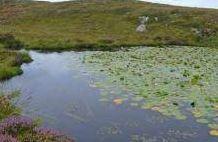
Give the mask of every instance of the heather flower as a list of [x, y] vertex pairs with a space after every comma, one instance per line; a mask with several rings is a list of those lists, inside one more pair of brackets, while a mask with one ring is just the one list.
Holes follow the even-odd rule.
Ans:
[[0, 123], [0, 133], [6, 133], [6, 132], [12, 135], [15, 135], [18, 134], [16, 133], [25, 129], [32, 128], [34, 127], [34, 123], [32, 119], [28, 117], [20, 116], [13, 116], [11, 117], [10, 117], [4, 120]]
[[37, 135], [41, 138], [38, 139], [47, 140], [55, 141], [59, 142], [57, 141], [64, 142], [74, 142], [74, 140], [69, 138], [60, 132], [56, 130], [52, 129], [39, 127], [40, 128], [36, 127], [38, 128], [34, 128], [34, 130], [36, 134]]
[[56, 130], [47, 128], [40, 127], [36, 127], [35, 129], [34, 127], [34, 131], [38, 134], [43, 135], [55, 136], [53, 137], [63, 136], [63, 134]]
[[17, 139], [12, 137], [12, 136], [5, 134], [0, 134], [0, 142], [19, 142]]
[[0, 107], [1, 105], [0, 114], [0, 142], [51, 142], [74, 142], [74, 141], [58, 131], [54, 130], [55, 129], [41, 128], [37, 127], [37, 124], [34, 123], [33, 119], [32, 119], [28, 117], [16, 115], [18, 110], [11, 102], [11, 99], [13, 99], [13, 93], [12, 95], [4, 96], [0, 94]]

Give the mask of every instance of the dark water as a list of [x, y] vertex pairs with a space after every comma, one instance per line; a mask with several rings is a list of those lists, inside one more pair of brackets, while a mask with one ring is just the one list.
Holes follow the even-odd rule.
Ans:
[[20, 102], [25, 102], [24, 111], [26, 115], [36, 118], [37, 117], [42, 118], [43, 124], [48, 127], [56, 128], [73, 137], [79, 142], [217, 142], [218, 138], [207, 135], [209, 130], [206, 126], [198, 124], [195, 121], [191, 116], [185, 121], [181, 121], [166, 117], [152, 111], [139, 109], [128, 104], [123, 104], [118, 106], [112, 103], [99, 102], [100, 94], [100, 90], [92, 87], [90, 85], [94, 78], [87, 72], [81, 59], [84, 53], [73, 52], [55, 53], [45, 53], [29, 52], [34, 60], [33, 62], [22, 66], [25, 74], [13, 78], [2, 85], [5, 90], [14, 90], [19, 89], [23, 95], [21, 98]]

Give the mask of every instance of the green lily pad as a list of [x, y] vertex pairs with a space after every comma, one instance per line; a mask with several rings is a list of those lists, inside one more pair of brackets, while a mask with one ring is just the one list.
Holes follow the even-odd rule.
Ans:
[[[213, 129], [217, 129], [217, 125], [214, 125], [213, 118], [218, 117], [218, 76], [217, 72], [218, 68], [218, 49], [214, 48], [188, 47], [172, 47], [168, 48], [147, 47], [143, 48], [131, 49], [128, 51], [104, 52], [99, 51], [94, 54], [87, 55], [83, 62], [93, 71], [99, 76], [104, 75], [104, 79], [99, 81], [96, 86], [109, 92], [113, 91], [113, 93], [108, 93], [103, 97], [107, 97], [112, 100], [117, 98], [130, 102], [129, 104], [133, 106], [137, 106], [143, 109], [150, 109], [175, 118], [183, 120], [187, 118], [185, 111], [190, 111], [197, 120], [197, 122], [206, 124]], [[128, 92], [134, 95], [129, 99], [127, 92]], [[137, 105], [139, 101], [141, 104]], [[117, 97], [112, 97], [113, 95]]]

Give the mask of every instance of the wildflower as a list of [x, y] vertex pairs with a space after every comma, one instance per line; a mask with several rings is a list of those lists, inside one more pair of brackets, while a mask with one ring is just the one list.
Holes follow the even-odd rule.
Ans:
[[20, 116], [13, 116], [3, 120], [0, 124], [0, 133], [4, 133], [3, 134], [7, 133], [14, 136], [15, 134], [16, 136], [18, 132], [25, 129], [29, 129], [34, 127], [34, 123], [32, 119], [28, 117]]
[[5, 134], [0, 134], [0, 142], [19, 142], [17, 139], [12, 137], [12, 136]]

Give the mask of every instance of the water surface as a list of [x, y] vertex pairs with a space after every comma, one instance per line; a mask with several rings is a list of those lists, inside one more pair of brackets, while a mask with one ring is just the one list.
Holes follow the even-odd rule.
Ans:
[[39, 53], [31, 51], [30, 54], [34, 60], [32, 63], [23, 65], [22, 68], [24, 72], [21, 76], [17, 76], [1, 85], [6, 90], [10, 91], [19, 89], [23, 95], [21, 97], [21, 102], [25, 102], [24, 113], [27, 115], [35, 118], [37, 117], [41, 118], [44, 126], [56, 128], [73, 137], [79, 142], [217, 142], [217, 138], [208, 135], [209, 129], [204, 125], [197, 124], [194, 118], [189, 115], [188, 120], [182, 121], [163, 116], [158, 113], [148, 110], [144, 110], [131, 106], [127, 103], [120, 105], [116, 105], [112, 103], [108, 103], [99, 101], [101, 90], [91, 85], [90, 84], [97, 79], [91, 75], [82, 62], [83, 55], [88, 53], [71, 52], [55, 53]]

